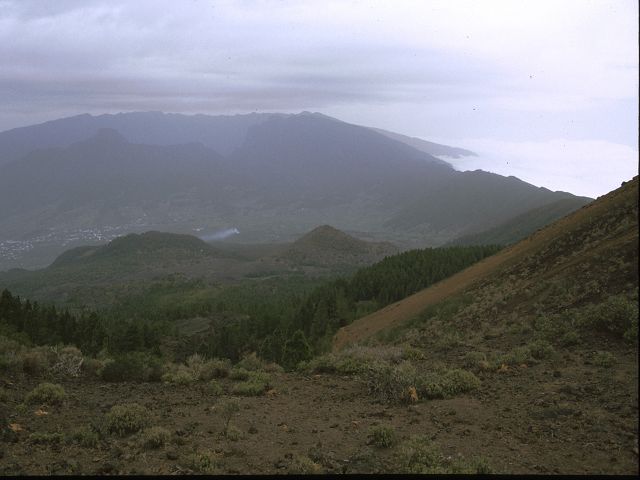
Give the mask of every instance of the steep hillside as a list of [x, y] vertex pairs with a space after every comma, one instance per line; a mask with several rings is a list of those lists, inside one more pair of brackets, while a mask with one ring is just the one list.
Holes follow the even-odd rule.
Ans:
[[[579, 210], [559, 220], [510, 247], [433, 286], [357, 321], [341, 330], [335, 337], [335, 348], [341, 348], [350, 343], [362, 340], [384, 329], [395, 326], [414, 317], [426, 308], [468, 289], [479, 282], [504, 281], [508, 278], [519, 278], [519, 285], [510, 280], [510, 291], [519, 291], [522, 295], [527, 289], [553, 283], [580, 290], [586, 285], [596, 289], [601, 288], [613, 289], [612, 293], [618, 293], [622, 284], [627, 291], [637, 287], [638, 279], [636, 266], [638, 251], [638, 176], [620, 188], [583, 207]], [[525, 305], [530, 305], [533, 300], [529, 299]]]
[[387, 242], [368, 242], [358, 239], [327, 225], [323, 225], [312, 230], [291, 244], [277, 257], [285, 261], [297, 264], [312, 265], [358, 265], [369, 264], [398, 252], [398, 248]]
[[559, 200], [534, 209], [519, 215], [493, 228], [459, 237], [447, 243], [447, 245], [489, 245], [493, 244], [508, 245], [523, 239], [537, 230], [565, 216], [587, 204], [590, 200], [583, 197], [574, 197]]

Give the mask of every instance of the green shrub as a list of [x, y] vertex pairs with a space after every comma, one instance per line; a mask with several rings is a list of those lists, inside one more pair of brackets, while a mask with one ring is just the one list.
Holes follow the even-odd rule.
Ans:
[[250, 372], [247, 370], [243, 368], [234, 367], [230, 372], [229, 377], [230, 379], [235, 380], [248, 380], [250, 376]]
[[309, 373], [337, 373], [345, 375], [356, 375], [366, 373], [371, 365], [376, 364], [397, 364], [401, 363], [408, 358], [418, 358], [422, 355], [420, 351], [411, 347], [404, 348], [387, 346], [383, 347], [354, 346], [344, 350], [337, 354], [330, 353], [322, 356], [316, 357], [300, 365], [300, 369]]
[[211, 380], [205, 385], [204, 389], [205, 393], [210, 394], [208, 395], [218, 396], [223, 395], [224, 391], [223, 387], [216, 381], [215, 380]]
[[30, 404], [37, 404], [39, 403], [51, 405], [58, 405], [62, 403], [66, 397], [66, 393], [63, 387], [57, 384], [45, 383], [41, 383], [26, 396], [25, 403]]
[[487, 358], [485, 353], [476, 351], [471, 351], [473, 352], [468, 352], [465, 356], [463, 360], [463, 364], [465, 368], [469, 368], [477, 370], [482, 369], [487, 363]]
[[395, 431], [392, 426], [385, 426], [381, 425], [381, 426], [372, 427], [369, 431], [370, 442], [377, 447], [382, 448], [388, 448], [394, 446], [397, 442], [397, 437]]
[[416, 387], [419, 382], [417, 373], [414, 367], [408, 362], [403, 362], [398, 365], [391, 365], [387, 363], [379, 362], [374, 362], [368, 365], [364, 374], [369, 394], [383, 402], [407, 402], [411, 401], [410, 392], [410, 387]]
[[106, 428], [109, 433], [113, 433], [120, 436], [124, 436], [131, 433], [134, 433], [146, 427], [149, 423], [149, 418], [147, 409], [136, 403], [130, 403], [126, 404], [118, 405], [113, 406], [106, 416]]
[[157, 449], [165, 445], [169, 441], [170, 437], [170, 433], [167, 429], [160, 427], [156, 426], [145, 430], [142, 435], [142, 443], [145, 448]]
[[597, 351], [593, 356], [593, 364], [597, 366], [607, 368], [612, 367], [615, 363], [615, 356], [609, 352], [605, 351]]
[[537, 340], [527, 345], [531, 357], [537, 360], [540, 360], [551, 357], [555, 353], [555, 349], [553, 347], [548, 341], [544, 340]]
[[403, 358], [407, 360], [411, 360], [416, 361], [423, 360], [426, 358], [425, 357], [424, 353], [420, 350], [416, 348], [412, 347], [405, 347], [403, 350]]
[[418, 391], [420, 396], [429, 399], [440, 399], [450, 397], [477, 389], [480, 385], [480, 380], [472, 373], [468, 371], [460, 369], [453, 369], [449, 370], [443, 369], [437, 371], [428, 373], [422, 376], [418, 380]]
[[193, 453], [186, 456], [183, 461], [184, 466], [192, 470], [197, 473], [208, 474], [214, 473], [219, 466], [215, 458], [210, 453], [202, 452]]
[[160, 359], [150, 354], [143, 352], [130, 352], [116, 357], [111, 361], [105, 363], [100, 372], [100, 375], [103, 380], [109, 382], [117, 382], [134, 381], [139, 382], [160, 381], [163, 373], [163, 368]]
[[224, 427], [223, 431], [223, 435], [226, 436], [229, 428], [230, 421], [235, 413], [239, 412], [240, 408], [239, 403], [235, 400], [230, 399], [220, 404], [220, 412], [223, 419]]
[[19, 354], [15, 352], [8, 352], [0, 354], [0, 370], [6, 372], [16, 372], [22, 369], [22, 360]]
[[348, 352], [342, 352], [338, 354], [331, 353], [316, 357], [306, 362], [301, 362], [298, 366], [298, 370], [307, 373], [335, 373], [345, 375], [351, 375], [364, 374], [368, 370], [368, 366], [379, 361], [371, 356], [359, 356], [353, 355]]
[[30, 434], [28, 438], [28, 442], [32, 444], [59, 444], [63, 441], [64, 437], [62, 433], [57, 432], [53, 433], [45, 433], [35, 432]]
[[62, 347], [52, 347], [51, 350], [54, 356], [54, 357], [51, 367], [51, 371], [57, 374], [67, 376], [76, 377], [80, 375], [84, 361], [82, 353], [76, 346], [64, 346]]
[[0, 403], [6, 403], [8, 400], [9, 396], [6, 390], [5, 389], [0, 387]]
[[401, 445], [395, 457], [395, 463], [392, 469], [400, 473], [411, 474], [487, 474], [492, 472], [485, 459], [474, 459], [469, 462], [459, 458], [453, 458], [445, 456], [441, 453], [438, 447], [426, 436], [413, 436]]
[[561, 346], [566, 347], [572, 346], [576, 345], [580, 343], [580, 336], [577, 331], [573, 330], [572, 331], [568, 331], [564, 333], [559, 337], [558, 342]]
[[258, 396], [263, 394], [270, 386], [271, 379], [269, 375], [263, 372], [253, 371], [255, 372], [247, 372], [248, 374], [246, 381], [235, 384], [232, 388], [232, 394], [246, 396]]
[[227, 359], [221, 359], [216, 358], [203, 362], [198, 377], [199, 380], [207, 381], [216, 378], [223, 378], [228, 376], [231, 368], [231, 362]]
[[480, 380], [471, 372], [459, 369], [438, 369], [432, 372], [418, 374], [415, 369], [410, 363], [406, 362], [393, 366], [382, 362], [378, 362], [370, 365], [366, 374], [366, 381], [369, 393], [382, 402], [408, 402], [415, 401], [411, 394], [411, 386], [415, 389], [418, 396], [430, 399], [450, 397], [476, 389], [480, 386]]
[[522, 347], [517, 347], [512, 350], [508, 353], [501, 355], [496, 358], [495, 366], [498, 367], [503, 364], [511, 366], [515, 365], [519, 365], [523, 364], [530, 363], [534, 360], [532, 356], [528, 346], [524, 346]]
[[163, 382], [172, 384], [181, 385], [187, 385], [195, 382], [196, 380], [191, 371], [186, 367], [181, 365], [174, 369], [164, 374], [163, 374], [161, 378]]
[[246, 355], [237, 363], [235, 367], [244, 369], [250, 371], [254, 371], [263, 370], [266, 364], [265, 361], [258, 357], [254, 351], [253, 353]]
[[582, 327], [610, 332], [630, 340], [637, 337], [638, 307], [637, 298], [631, 299], [623, 294], [608, 297], [605, 301], [598, 304], [591, 305], [583, 310], [579, 322]]
[[98, 445], [99, 441], [99, 437], [98, 433], [91, 429], [87, 427], [83, 427], [73, 431], [68, 435], [67, 440], [70, 443], [75, 443], [85, 448], [94, 448]]
[[321, 466], [306, 456], [296, 455], [293, 459], [288, 469], [288, 473], [298, 475], [305, 475], [318, 474], [322, 473]]
[[231, 424], [230, 424], [227, 429], [225, 435], [226, 438], [231, 441], [238, 441], [241, 437], [242, 433], [238, 428]]
[[38, 375], [43, 373], [50, 368], [49, 356], [45, 350], [41, 348], [37, 349], [33, 349], [26, 351], [21, 355], [22, 369], [24, 372], [30, 375]]
[[474, 374], [468, 371], [460, 369], [452, 369], [444, 372], [441, 383], [443, 392], [445, 396], [453, 396], [475, 390], [480, 386], [481, 382]]

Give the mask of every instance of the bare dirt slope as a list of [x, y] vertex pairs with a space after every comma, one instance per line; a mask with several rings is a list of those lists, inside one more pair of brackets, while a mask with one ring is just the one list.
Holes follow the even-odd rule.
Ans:
[[[520, 242], [434, 285], [391, 305], [355, 321], [351, 324], [341, 328], [334, 337], [333, 346], [335, 352], [346, 346], [363, 340], [383, 330], [397, 325], [416, 316], [426, 308], [436, 304], [451, 296], [462, 292], [472, 285], [497, 273], [506, 265], [512, 265], [527, 257], [530, 257], [556, 242], [565, 243], [572, 232], [587, 228], [589, 224], [613, 210], [638, 201], [638, 176], [622, 187], [602, 197], [571, 214], [538, 231]], [[607, 238], [605, 242], [615, 241], [615, 238]]]

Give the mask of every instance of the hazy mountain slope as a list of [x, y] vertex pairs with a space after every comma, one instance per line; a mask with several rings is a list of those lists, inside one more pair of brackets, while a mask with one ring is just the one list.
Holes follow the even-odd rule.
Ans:
[[231, 200], [232, 196], [222, 194], [230, 176], [225, 161], [213, 151], [199, 144], [178, 145], [165, 147], [131, 144], [114, 130], [104, 129], [91, 139], [65, 147], [34, 151], [23, 159], [4, 166], [0, 171], [0, 221], [6, 221], [5, 233], [18, 228], [24, 232], [31, 228], [61, 227], [79, 225], [86, 228], [108, 224], [161, 221], [182, 205], [198, 203], [205, 206], [214, 201], [218, 209], [224, 208], [224, 200]]
[[368, 242], [358, 239], [328, 225], [324, 225], [314, 229], [288, 246], [277, 258], [297, 264], [316, 265], [358, 265], [371, 264], [387, 256], [398, 252], [398, 248], [387, 242]]
[[[552, 192], [545, 188], [533, 186], [514, 177], [506, 177], [478, 170], [458, 173], [421, 192], [420, 197], [389, 220], [386, 225], [390, 228], [399, 229], [416, 229], [443, 231], [458, 235], [498, 225], [523, 212], [566, 198], [577, 198], [565, 192]], [[591, 199], [581, 197], [585, 202]]]
[[274, 118], [250, 129], [244, 144], [231, 158], [233, 164], [243, 166], [246, 170], [246, 178], [254, 183], [261, 192], [267, 192], [271, 198], [289, 202], [292, 197], [308, 203], [319, 202], [323, 205], [350, 202], [361, 196], [370, 196], [379, 199], [389, 195], [398, 197], [454, 173], [453, 169], [436, 158], [378, 134], [369, 129], [337, 121], [320, 115], [302, 114], [281, 118]]
[[434, 156], [444, 156], [456, 159], [466, 156], [478, 156], [475, 152], [457, 147], [453, 147], [446, 145], [439, 144], [423, 140], [415, 137], [411, 137], [393, 132], [377, 128], [371, 128], [375, 131], [392, 139], [399, 141], [419, 150]]
[[[561, 294], [568, 294], [570, 305], [586, 301], [588, 296], [601, 297], [604, 292], [615, 294], [625, 291], [631, 291], [638, 286], [638, 176], [632, 181], [533, 234], [516, 244], [431, 287], [356, 321], [340, 330], [334, 338], [334, 348], [338, 349], [369, 337], [379, 331], [399, 325], [414, 317], [427, 308], [466, 290], [473, 298], [473, 288], [479, 288], [480, 282], [486, 285], [496, 282], [520, 297], [529, 310], [535, 301], [527, 291], [538, 291], [542, 299], [549, 284], [561, 285]], [[558, 303], [552, 307], [559, 311], [562, 305]]]
[[519, 241], [539, 229], [587, 204], [589, 200], [583, 197], [573, 197], [559, 200], [534, 209], [519, 215], [493, 228], [476, 233], [464, 235], [447, 243], [447, 245], [489, 245], [493, 244], [508, 245]]
[[[59, 132], [60, 143], [103, 122], [129, 132], [129, 137], [112, 129], [101, 129], [92, 137], [67, 146], [38, 149], [0, 168], [0, 267], [44, 264], [64, 246], [111, 239], [117, 235], [148, 230], [183, 232], [210, 231], [233, 227], [240, 231], [236, 241], [260, 243], [282, 243], [320, 224], [330, 224], [342, 230], [366, 232], [375, 240], [388, 240], [405, 248], [439, 245], [463, 234], [488, 229], [534, 208], [571, 196], [563, 192], [551, 192], [515, 179], [484, 172], [459, 172], [431, 155], [365, 127], [348, 124], [326, 116], [306, 112], [298, 115], [216, 117], [169, 115], [150, 113], [76, 117], [32, 128], [30, 136], [44, 128], [44, 140]], [[147, 145], [126, 140], [136, 136], [151, 141], [201, 140], [210, 142], [173, 145]], [[228, 141], [229, 155], [219, 155], [213, 147], [217, 122], [227, 125], [216, 134]], [[83, 127], [68, 133], [63, 127], [69, 122]], [[20, 258], [32, 255], [38, 262], [21, 264]]]

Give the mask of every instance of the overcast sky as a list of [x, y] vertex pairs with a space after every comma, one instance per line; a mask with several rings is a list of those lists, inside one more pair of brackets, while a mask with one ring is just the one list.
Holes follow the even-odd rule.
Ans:
[[591, 196], [602, 195], [637, 174], [638, 104], [638, 9], [637, 0], [471, 0], [367, 1], [61, 0], [0, 0], [0, 131], [75, 114], [147, 110], [220, 114], [274, 111], [288, 112], [317, 111], [351, 122], [469, 148], [481, 156], [456, 163], [457, 169], [478, 168], [519, 177], [534, 184]]

